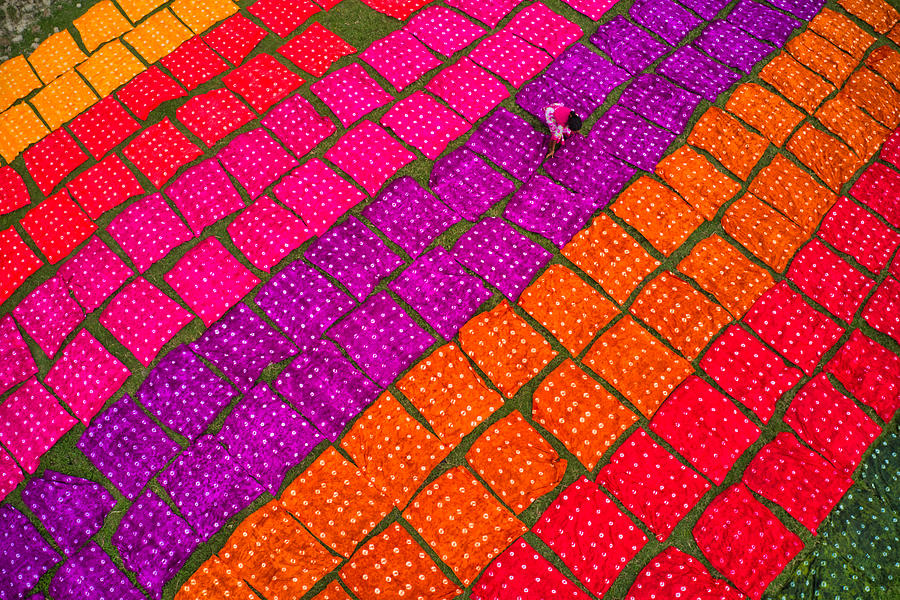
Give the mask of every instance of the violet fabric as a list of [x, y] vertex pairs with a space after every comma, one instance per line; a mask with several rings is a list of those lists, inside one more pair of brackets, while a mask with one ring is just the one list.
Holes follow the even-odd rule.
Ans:
[[598, 206], [593, 198], [572, 192], [543, 175], [536, 175], [518, 189], [506, 206], [505, 215], [509, 221], [527, 230], [543, 236], [561, 248], [579, 231], [583, 228]]
[[119, 256], [114, 253], [99, 237], [94, 236], [88, 242], [75, 256], [62, 264], [57, 272], [57, 276], [62, 280], [75, 299], [86, 312], [91, 312], [97, 308], [128, 279], [132, 271]]
[[738, 69], [749, 74], [759, 62], [776, 49], [772, 46], [759, 40], [742, 31], [738, 26], [720, 20], [711, 22], [704, 28], [693, 43], [696, 47], [715, 59], [730, 67]]
[[35, 514], [62, 550], [68, 555], [72, 555], [85, 545], [94, 534], [102, 528], [105, 519], [116, 503], [112, 495], [99, 483], [49, 470], [46, 470], [40, 477], [32, 479], [23, 489], [21, 495], [23, 501], [30, 511]]
[[61, 557], [41, 536], [25, 515], [9, 504], [5, 504], [0, 507], [0, 598], [7, 600], [22, 598], [26, 592], [35, 586], [39, 580]]
[[683, 46], [664, 59], [656, 68], [656, 73], [668, 78], [677, 84], [699, 94], [711, 102], [715, 102], [719, 95], [728, 89], [740, 79], [740, 75], [714, 60], [708, 57], [692, 46]]
[[368, 299], [329, 330], [328, 335], [347, 351], [350, 357], [374, 381], [382, 387], [390, 385], [402, 371], [406, 370], [435, 340], [407, 314], [391, 297], [386, 291], [382, 290]]
[[467, 148], [461, 147], [435, 162], [430, 178], [429, 184], [433, 192], [452, 209], [467, 220], [475, 221], [492, 206], [514, 191], [514, 183], [491, 168], [483, 159]]
[[[544, 73], [563, 84], [569, 88], [595, 101], [598, 107], [602, 105], [609, 93], [629, 78], [628, 72], [614, 65], [602, 56], [582, 44], [575, 44], [569, 48], [550, 64]], [[590, 115], [578, 115], [585, 119]]]
[[630, 21], [622, 15], [618, 15], [601, 25], [594, 34], [590, 37], [590, 41], [609, 56], [615, 64], [633, 74], [639, 73], [671, 49], [668, 45], [658, 40], [645, 30]]
[[479, 278], [466, 272], [450, 255], [443, 247], [437, 246], [421, 256], [391, 283], [391, 289], [407, 303], [433, 328], [445, 339], [450, 340], [492, 294]]
[[244, 203], [240, 195], [231, 182], [226, 172], [215, 158], [210, 158], [188, 169], [166, 188], [165, 193], [174, 203], [194, 234], [199, 235], [205, 227], [244, 207]]
[[78, 447], [98, 470], [111, 481], [122, 494], [133, 500], [157, 471], [163, 467], [181, 448], [166, 435], [163, 430], [140, 411], [129, 396], [125, 395], [95, 419], [79, 440]]
[[65, 338], [85, 319], [81, 308], [70, 295], [66, 286], [60, 277], [53, 277], [37, 287], [16, 306], [12, 313], [17, 322], [49, 358], [53, 358], [60, 348]]
[[714, 18], [729, 4], [730, 0], [678, 0], [679, 4], [691, 10], [704, 19], [708, 21]]
[[313, 268], [300, 261], [295, 261], [264, 284], [255, 298], [255, 302], [275, 324], [289, 335], [301, 351], [313, 344], [334, 322], [353, 307], [355, 303], [353, 299]]
[[787, 15], [764, 4], [750, 0], [740, 0], [728, 15], [726, 20], [754, 36], [782, 47], [793, 31], [801, 26], [799, 21]]
[[578, 193], [590, 196], [598, 207], [604, 206], [612, 200], [632, 177], [636, 170], [604, 151], [600, 142], [581, 135], [574, 135], [568, 139], [563, 147], [555, 153], [554, 157], [545, 162], [544, 168], [549, 175]]
[[499, 218], [490, 217], [481, 221], [460, 237], [452, 251], [455, 258], [499, 290], [509, 299], [514, 302], [551, 258], [551, 253], [526, 237]]
[[37, 373], [38, 369], [27, 344], [22, 337], [11, 315], [0, 316], [0, 394]]
[[224, 148], [216, 154], [223, 166], [241, 185], [254, 200], [270, 185], [299, 164], [297, 160], [281, 146], [263, 128], [257, 128], [236, 137]]
[[630, 9], [629, 14], [636, 23], [645, 27], [658, 35], [669, 44], [676, 45], [693, 29], [704, 22], [673, 0], [636, 0]]
[[271, 391], [266, 383], [262, 382], [251, 389], [234, 408], [225, 421], [217, 437], [237, 463], [271, 494], [276, 497], [288, 471], [302, 461], [324, 438], [316, 428]]
[[136, 394], [136, 399], [165, 425], [190, 439], [194, 439], [202, 433], [237, 393], [235, 389], [203, 363], [185, 344], [167, 354], [144, 380]]
[[591, 131], [591, 140], [599, 142], [607, 152], [643, 170], [652, 172], [669, 146], [678, 136], [651, 123], [627, 109], [615, 105], [600, 117]]
[[809, 21], [820, 12], [826, 3], [826, 0], [770, 0], [771, 4], [778, 8], [783, 10], [805, 21]]
[[95, 542], [91, 542], [63, 564], [53, 577], [49, 588], [50, 596], [55, 600], [83, 600], [87, 598], [94, 600], [145, 600], [144, 596], [115, 565], [107, 554]]
[[193, 351], [210, 362], [223, 372], [242, 392], [247, 392], [270, 364], [279, 363], [297, 354], [297, 348], [276, 329], [267, 323], [242, 302], [237, 305], [218, 321], [199, 339], [189, 345]]
[[440, 235], [453, 225], [460, 221], [461, 217], [426, 190], [413, 177], [403, 176], [390, 183], [379, 195], [376, 201], [365, 208], [362, 214], [377, 227], [392, 241], [398, 245], [412, 257], [417, 257]]
[[378, 396], [381, 389], [354, 367], [330, 341], [321, 340], [305, 350], [284, 370], [275, 382], [275, 389], [319, 429], [330, 441], [334, 442], [349, 422]]
[[540, 165], [548, 150], [549, 136], [534, 129], [522, 118], [501, 107], [494, 112], [474, 133], [465, 144], [467, 148], [487, 158], [513, 176], [522, 181], [526, 181]]
[[221, 529], [230, 518], [245, 508], [264, 491], [258, 483], [251, 478], [212, 436], [202, 436], [178, 457], [171, 466], [160, 474], [158, 480], [160, 484], [172, 498], [177, 508], [200, 537], [204, 541]]
[[382, 240], [355, 217], [352, 216], [328, 231], [305, 252], [307, 260], [341, 282], [354, 297], [361, 301], [371, 292], [382, 279], [404, 264], [403, 260], [386, 246]]
[[625, 89], [619, 99], [618, 104], [662, 127], [676, 134], [682, 133], [700, 101], [699, 96], [675, 86], [666, 80], [654, 74], [642, 74], [634, 78]]
[[337, 130], [331, 120], [317, 112], [309, 101], [301, 95], [297, 94], [286, 99], [271, 109], [261, 121], [264, 126], [273, 132], [280, 141], [292, 152], [298, 157], [303, 157], [333, 133]]
[[164, 584], [175, 576], [201, 541], [186, 521], [177, 515], [152, 491], [148, 489], [128, 508], [111, 539], [118, 551], [126, 568], [134, 572], [137, 580], [155, 599], [160, 600]]
[[549, 104], [560, 103], [570, 108], [583, 119], [586, 119], [595, 112], [599, 105], [595, 100], [580, 92], [574, 91], [558, 81], [545, 74], [542, 74], [523, 86], [516, 95], [516, 103], [527, 112], [543, 122], [544, 118], [544, 111]]

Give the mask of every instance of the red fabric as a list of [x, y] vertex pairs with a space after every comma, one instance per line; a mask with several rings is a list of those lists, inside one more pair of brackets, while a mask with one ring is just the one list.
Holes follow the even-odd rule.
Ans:
[[240, 99], [227, 89], [219, 88], [191, 98], [176, 110], [176, 116], [183, 124], [207, 146], [211, 148], [221, 139], [257, 117]]
[[185, 96], [186, 92], [177, 82], [155, 66], [151, 66], [145, 71], [138, 75], [116, 93], [118, 98], [135, 116], [144, 121], [153, 110], [165, 102]]
[[793, 258], [787, 277], [799, 287], [802, 292], [823, 306], [834, 315], [849, 323], [874, 285], [873, 281], [854, 268], [820, 242], [814, 239]]
[[550, 598], [557, 598], [569, 600], [587, 600], [588, 596], [558, 571], [543, 557], [536, 552], [524, 539], [520, 538], [487, 568], [473, 588], [470, 595], [471, 600], [546, 600]]
[[881, 160], [892, 164], [896, 167], [900, 168], [900, 128], [897, 128], [885, 142], [882, 147], [880, 156]]
[[362, 2], [374, 10], [403, 21], [405, 21], [416, 11], [420, 8], [432, 2], [434, 0], [362, 0]]
[[357, 49], [319, 23], [313, 23], [302, 33], [296, 36], [277, 51], [298, 67], [315, 77], [322, 77], [334, 62], [345, 56], [355, 53]]
[[533, 532], [555, 552], [590, 592], [601, 597], [608, 590], [626, 564], [644, 547], [648, 540], [644, 534], [596, 485], [582, 476], [562, 492], [545, 512], [533, 528]]
[[890, 336], [896, 341], [900, 341], [900, 282], [888, 276], [879, 286], [864, 308], [862, 315], [866, 322], [875, 329]]
[[769, 509], [756, 500], [743, 484], [737, 483], [729, 488], [711, 502], [694, 527], [693, 534], [700, 549], [713, 566], [753, 600], [760, 600], [767, 587], [803, 547], [801, 539], [786, 528]]
[[815, 310], [798, 294], [791, 289], [784, 280], [774, 286], [759, 299], [744, 317], [744, 322], [749, 326], [768, 344], [788, 360], [803, 369], [805, 373], [811, 374], [824, 353], [835, 344], [842, 334], [844, 330], [832, 320]]
[[850, 190], [851, 195], [885, 218], [889, 223], [896, 227], [900, 227], [900, 174], [881, 163], [874, 163], [861, 174]]
[[43, 263], [25, 243], [15, 228], [11, 227], [0, 232], [0, 303], [5, 302], [27, 279], [32, 274], [38, 270]]
[[752, 422], [724, 395], [696, 375], [692, 375], [672, 393], [657, 411], [650, 422], [650, 429], [668, 443], [697, 469], [718, 485], [722, 484], [729, 471], [737, 460], [759, 437], [760, 429]]
[[714, 578], [699, 560], [673, 547], [669, 547], [655, 557], [638, 576], [629, 591], [625, 600], [659, 600], [683, 598], [691, 600], [743, 600], [743, 595], [732, 587], [724, 580]]
[[23, 155], [24, 161], [29, 173], [42, 193], [46, 196], [50, 194], [55, 187], [59, 183], [75, 169], [86, 161], [88, 157], [81, 149], [73, 137], [64, 129], [58, 129], [25, 151]]
[[318, 7], [309, 0], [258, 0], [249, 7], [248, 11], [259, 19], [270, 29], [280, 37], [286, 37], [311, 16], [321, 11]]
[[98, 228], [80, 209], [64, 189], [47, 199], [31, 210], [21, 219], [21, 225], [47, 259], [50, 264], [55, 264], [70, 254], [74, 249], [88, 238]]
[[268, 34], [263, 28], [241, 14], [236, 14], [230, 17], [217, 27], [203, 36], [204, 41], [233, 65], [239, 65], [246, 57]]
[[710, 484], [700, 475], [682, 463], [657, 443], [642, 429], [638, 429], [622, 444], [604, 467], [600, 469], [596, 481], [607, 489], [654, 532], [659, 541], [665, 541], [678, 523], [710, 488]]
[[107, 96], [71, 122], [68, 127], [75, 136], [88, 150], [95, 159], [99, 160], [115, 146], [140, 129], [140, 125], [113, 96]]
[[242, 66], [237, 68], [222, 78], [223, 83], [229, 88], [244, 98], [251, 107], [259, 113], [263, 113], [276, 103], [298, 88], [304, 83], [304, 79], [292, 72], [270, 55], [264, 53], [256, 56]]
[[839, 251], [850, 255], [866, 268], [876, 273], [880, 272], [888, 262], [900, 243], [900, 234], [881, 222], [870, 212], [846, 197], [841, 197], [822, 222], [817, 235]]
[[272, 201], [268, 196], [263, 196], [245, 210], [229, 225], [227, 229], [235, 245], [253, 265], [267, 272], [288, 254], [299, 247], [313, 235], [302, 221], [288, 210]]
[[783, 507], [788, 513], [815, 534], [818, 526], [827, 516], [853, 483], [852, 479], [838, 471], [820, 455], [802, 445], [794, 434], [780, 431], [773, 440], [761, 448], [747, 467], [743, 475], [743, 481], [752, 490]]
[[202, 155], [202, 151], [196, 146], [165, 117], [162, 121], [146, 129], [124, 148], [123, 154], [129, 160], [158, 188], [170, 179], [180, 167]]
[[890, 274], [895, 278], [900, 279], [900, 253], [896, 253], [893, 260], [891, 263], [889, 270]]
[[111, 154], [96, 165], [85, 171], [67, 185], [67, 189], [88, 215], [92, 219], [96, 220], [105, 212], [121, 204], [130, 198], [142, 194], [144, 190], [134, 175], [116, 154]]
[[864, 335], [860, 330], [854, 330], [847, 341], [825, 366], [825, 370], [833, 375], [854, 397], [872, 408], [885, 421], [890, 421], [900, 404], [900, 357]]
[[855, 402], [835, 389], [823, 372], [804, 385], [792, 401], [784, 416], [784, 420], [804, 442], [821, 454], [837, 468], [850, 475], [859, 464], [865, 451], [878, 436], [882, 430]]
[[19, 173], [10, 166], [7, 165], [0, 168], [0, 215], [8, 213], [27, 205], [30, 203], [30, 197], [25, 182]]
[[191, 90], [215, 77], [228, 69], [229, 65], [197, 35], [182, 44], [174, 51], [161, 59], [160, 62], [186, 89]]
[[715, 341], [706, 353], [700, 363], [701, 368], [707, 373], [732, 397], [751, 410], [766, 424], [770, 420], [778, 399], [789, 389], [799, 382], [803, 375], [800, 370], [789, 366], [775, 353], [738, 325], [732, 325]]

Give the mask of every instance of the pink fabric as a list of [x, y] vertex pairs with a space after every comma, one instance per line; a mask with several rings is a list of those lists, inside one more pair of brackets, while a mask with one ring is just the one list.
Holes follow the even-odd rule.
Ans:
[[297, 160], [271, 137], [264, 128], [257, 128], [236, 137], [216, 155], [222, 165], [239, 183], [254, 200], [269, 186], [298, 165]]
[[130, 375], [130, 370], [114, 356], [87, 330], [81, 330], [63, 351], [60, 358], [51, 368], [44, 381], [70, 409], [86, 427], [110, 397], [118, 391]]
[[575, 10], [585, 15], [595, 21], [599, 20], [618, 0], [561, 0], [570, 6]]
[[466, 47], [485, 34], [486, 30], [451, 9], [441, 6], [434, 6], [426, 9], [411, 18], [404, 28], [433, 50], [445, 56], [450, 56]]
[[823, 306], [834, 315], [849, 323], [874, 285], [873, 281], [854, 268], [820, 242], [814, 239], [794, 256], [787, 275], [799, 288], [806, 295]]
[[464, 57], [452, 65], [442, 70], [425, 85], [426, 89], [447, 102], [448, 105], [472, 123], [484, 116], [502, 101], [509, 97], [509, 93], [505, 85], [470, 60]]
[[195, 317], [145, 279], [137, 278], [116, 295], [99, 318], [100, 323], [145, 366], [149, 365], [168, 341]]
[[331, 120], [317, 112], [309, 101], [299, 94], [286, 99], [274, 107], [261, 121], [264, 126], [274, 133], [277, 138], [297, 157], [302, 157], [310, 152], [320, 143], [336, 131], [336, 127]]
[[393, 32], [386, 37], [376, 41], [359, 56], [376, 71], [391, 83], [398, 91], [404, 89], [422, 77], [425, 73], [444, 64], [439, 60], [421, 43], [411, 34], [403, 30]]
[[445, 150], [448, 144], [459, 137], [472, 127], [467, 121], [423, 91], [418, 91], [398, 102], [381, 118], [381, 124], [392, 130], [401, 140], [418, 149], [429, 159], [434, 160]]
[[[20, 484], [24, 480], [24, 476], [21, 470], [10, 455], [4, 450], [0, 448], [0, 500], [2, 500]], [[37, 595], [32, 598], [37, 598]]]
[[550, 55], [516, 36], [504, 30], [485, 39], [469, 54], [469, 58], [489, 71], [494, 73], [518, 88], [546, 67], [552, 60]]
[[55, 276], [40, 285], [27, 296], [22, 301], [13, 311], [14, 317], [19, 324], [49, 358], [53, 358], [65, 339], [83, 320], [84, 316], [81, 308], [70, 295], [63, 280]]
[[74, 257], [62, 264], [57, 273], [75, 299], [87, 313], [94, 311], [131, 276], [132, 271], [120, 257], [116, 254], [98, 237], [94, 236]]
[[152, 194], [133, 204], [113, 219], [107, 230], [130, 258], [138, 271], [142, 273], [176, 247], [188, 241], [193, 237], [192, 233], [160, 194]]
[[825, 370], [833, 375], [854, 397], [872, 408], [885, 421], [890, 421], [900, 405], [900, 357], [869, 338], [857, 329], [852, 332], [850, 337], [826, 365]]
[[297, 216], [274, 202], [267, 196], [263, 196], [245, 210], [228, 226], [227, 230], [235, 245], [253, 265], [267, 272], [288, 254], [302, 245], [312, 234], [304, 223]]
[[66, 412], [53, 397], [35, 378], [31, 378], [0, 405], [0, 441], [15, 457], [26, 472], [33, 473], [38, 467], [41, 456], [57, 442], [77, 421]]
[[373, 197], [388, 179], [404, 166], [415, 160], [415, 156], [380, 127], [370, 121], [364, 121], [353, 129], [344, 134], [326, 154], [325, 157], [347, 173]]
[[447, 0], [446, 3], [450, 6], [456, 8], [487, 25], [492, 29], [496, 27], [499, 22], [517, 6], [521, 3], [517, 0], [495, 0], [488, 2], [481, 0]]
[[277, 198], [302, 218], [313, 235], [319, 236], [327, 230], [339, 217], [366, 197], [360, 190], [338, 175], [322, 161], [318, 159], [312, 159], [296, 169], [276, 186], [274, 192]]
[[538, 2], [522, 10], [509, 22], [504, 31], [515, 34], [526, 41], [544, 50], [555, 58], [584, 35], [581, 27], [558, 14], [542, 3]]
[[564, 576], [546, 559], [537, 553], [522, 537], [489, 565], [472, 589], [470, 597], [474, 600], [545, 600], [549, 598], [557, 598], [569, 600], [587, 600], [588, 596]]
[[12, 316], [8, 314], [0, 317], [0, 394], [37, 373], [38, 369], [27, 344], [16, 326]]
[[889, 276], [881, 283], [864, 308], [862, 315], [866, 322], [875, 329], [890, 336], [896, 341], [900, 341], [900, 282]]
[[850, 255], [866, 268], [876, 273], [880, 272], [889, 261], [900, 243], [900, 235], [890, 227], [880, 221], [870, 212], [846, 197], [842, 197], [832, 208], [823, 221], [817, 233], [820, 238], [838, 250]]
[[166, 188], [165, 193], [172, 200], [194, 234], [199, 235], [205, 227], [244, 207], [244, 202], [220, 164], [214, 157], [203, 161], [187, 170], [174, 182]]
[[72, 196], [84, 210], [92, 220], [96, 220], [107, 211], [120, 205], [130, 198], [142, 194], [144, 190], [132, 172], [117, 155], [111, 154], [97, 164], [85, 171], [68, 184], [67, 188]]
[[330, 108], [338, 118], [344, 127], [348, 127], [372, 111], [393, 101], [393, 97], [388, 93], [357, 63], [352, 63], [346, 67], [339, 69], [310, 85], [310, 90]]

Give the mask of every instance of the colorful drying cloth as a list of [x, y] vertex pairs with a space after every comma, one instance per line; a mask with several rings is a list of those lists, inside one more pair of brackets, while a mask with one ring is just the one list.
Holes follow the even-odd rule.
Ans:
[[496, 172], [482, 159], [466, 147], [461, 147], [436, 161], [431, 173], [429, 184], [433, 192], [454, 211], [467, 220], [476, 221], [489, 208], [514, 190], [513, 182]]

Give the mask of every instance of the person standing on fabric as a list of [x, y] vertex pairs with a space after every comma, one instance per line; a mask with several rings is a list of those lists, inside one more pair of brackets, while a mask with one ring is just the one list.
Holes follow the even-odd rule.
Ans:
[[550, 150], [547, 158], [552, 158], [557, 148], [565, 143], [566, 138], [582, 128], [583, 124], [581, 118], [571, 109], [560, 103], [553, 103], [545, 108], [544, 113], [544, 119], [550, 130], [551, 136], [551, 141]]

